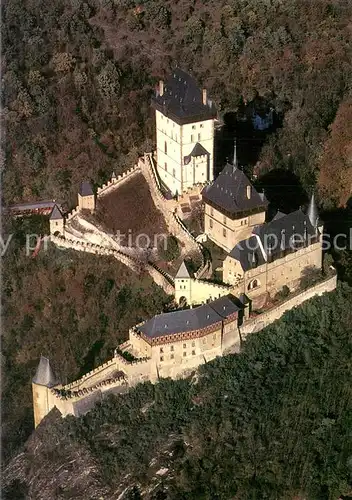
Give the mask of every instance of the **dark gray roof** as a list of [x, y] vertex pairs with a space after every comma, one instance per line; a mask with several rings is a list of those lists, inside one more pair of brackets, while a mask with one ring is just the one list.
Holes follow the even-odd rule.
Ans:
[[[221, 210], [229, 214], [234, 214], [239, 212], [250, 211], [262, 207], [264, 211], [269, 203], [265, 197], [261, 197], [242, 170], [231, 164], [227, 164], [214, 182], [210, 186], [206, 186], [202, 192], [203, 200], [215, 205]], [[249, 185], [251, 189], [250, 198], [247, 197], [247, 188]]]
[[232, 250], [229, 255], [240, 262], [241, 266], [244, 271], [247, 271], [253, 268], [261, 265], [265, 263], [264, 257], [262, 253], [256, 236], [252, 236], [246, 240], [240, 241]]
[[286, 216], [287, 214], [284, 213], [278, 210], [276, 214], [275, 215], [272, 220], [277, 220], [281, 218]]
[[208, 303], [199, 307], [171, 312], [157, 315], [137, 328], [148, 337], [153, 338], [202, 329], [215, 323], [222, 321], [222, 317], [218, 314], [215, 311]]
[[294, 250], [293, 241], [293, 235], [296, 235], [296, 242], [301, 244], [305, 241], [309, 242], [310, 239], [316, 237], [316, 232], [309, 220], [308, 216], [301, 211], [303, 210], [298, 210], [287, 215], [273, 219], [270, 223], [264, 224], [255, 228], [251, 237], [238, 243], [229, 254], [240, 262], [243, 270], [247, 271], [252, 268], [262, 265], [266, 260], [269, 253], [274, 258], [279, 255], [283, 251], [290, 250]]
[[314, 228], [310, 222], [308, 216], [300, 209], [285, 216], [258, 227], [253, 230], [253, 233], [258, 235], [266, 252], [271, 250], [273, 254], [291, 248], [292, 235], [298, 235], [303, 239], [305, 237], [314, 237], [316, 233]]
[[93, 195], [93, 192], [92, 187], [90, 183], [86, 181], [85, 181], [81, 183], [79, 193], [82, 196], [89, 196]]
[[163, 96], [158, 91], [156, 96], [152, 98], [152, 106], [157, 109], [170, 118], [180, 124], [186, 123], [190, 123], [194, 121], [200, 121], [216, 117], [216, 108], [208, 101], [207, 105], [204, 105], [202, 99], [202, 92], [198, 86], [194, 78], [177, 67], [165, 82]]
[[50, 220], [62, 220], [63, 218], [63, 216], [58, 206], [55, 204], [53, 208], [50, 216]]
[[183, 261], [180, 266], [175, 277], [176, 278], [189, 278], [191, 277], [189, 272], [185, 263], [185, 261]]
[[194, 147], [190, 155], [184, 157], [184, 164], [189, 164], [189, 161], [190, 163], [192, 157], [202, 156], [207, 155], [209, 155], [209, 152], [198, 142], [197, 142]]
[[237, 312], [243, 308], [243, 306], [236, 298], [229, 294], [229, 295], [219, 298], [213, 301], [208, 304], [218, 315], [224, 318], [228, 317], [234, 313]]
[[36, 384], [41, 385], [48, 387], [56, 386], [58, 382], [51, 368], [50, 363], [48, 358], [41, 356], [40, 361], [35, 375], [31, 381]]

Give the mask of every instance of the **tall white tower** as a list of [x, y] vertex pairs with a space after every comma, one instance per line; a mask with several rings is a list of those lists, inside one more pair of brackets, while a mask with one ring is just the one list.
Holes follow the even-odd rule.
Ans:
[[200, 90], [192, 77], [180, 69], [176, 69], [166, 82], [160, 81], [158, 90], [152, 100], [152, 105], [156, 112], [157, 171], [162, 182], [169, 190], [173, 194], [181, 193], [193, 185], [213, 180], [214, 132], [214, 123], [217, 115], [216, 110], [212, 103], [207, 97], [206, 89]]

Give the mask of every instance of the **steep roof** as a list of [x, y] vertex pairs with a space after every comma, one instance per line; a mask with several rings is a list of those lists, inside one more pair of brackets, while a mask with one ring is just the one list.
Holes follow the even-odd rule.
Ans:
[[63, 218], [63, 216], [58, 206], [55, 204], [50, 215], [50, 220], [62, 220]]
[[269, 223], [257, 227], [253, 230], [253, 234], [257, 234], [261, 241], [263, 248], [267, 252], [269, 247], [273, 254], [291, 248], [293, 235], [297, 235], [303, 239], [305, 237], [314, 237], [316, 233], [307, 215], [300, 209], [283, 217], [274, 220]]
[[309, 244], [310, 239], [316, 236], [315, 228], [311, 224], [307, 215], [302, 212], [302, 210], [298, 210], [294, 212], [275, 218], [269, 223], [254, 228], [253, 233], [251, 237], [238, 243], [230, 252], [230, 256], [239, 261], [243, 270], [247, 271], [252, 268], [259, 266], [265, 263], [269, 254], [273, 257], [280, 255], [281, 252], [288, 250], [293, 250], [293, 240], [302, 244], [306, 240]]
[[82, 196], [90, 196], [94, 194], [90, 183], [86, 181], [85, 181], [81, 183], [79, 193]]
[[41, 385], [48, 387], [52, 387], [58, 384], [55, 376], [50, 365], [49, 359], [45, 357], [41, 356], [39, 364], [36, 371], [35, 375], [31, 381], [36, 384]]
[[[261, 208], [266, 209], [268, 202], [265, 197], [259, 195], [243, 171], [235, 166], [228, 163], [224, 168], [217, 178], [210, 186], [206, 186], [202, 192], [203, 199], [206, 203], [215, 204], [221, 212], [221, 210], [229, 214], [235, 214], [239, 212]], [[250, 198], [247, 197], [247, 188], [250, 187]]]
[[209, 152], [198, 142], [197, 142], [192, 150], [192, 152], [188, 155], [184, 157], [184, 164], [188, 165], [192, 157], [196, 157], [200, 156], [209, 155]]
[[185, 263], [183, 260], [179, 268], [175, 277], [176, 278], [189, 278], [191, 277], [189, 272]]
[[198, 86], [194, 78], [187, 73], [177, 67], [167, 79], [164, 85], [163, 95], [160, 95], [160, 90], [152, 99], [152, 106], [179, 124], [190, 123], [194, 121], [200, 121], [216, 117], [216, 109], [209, 100], [205, 106], [203, 103], [202, 92]]
[[147, 336], [151, 338], [191, 331], [199, 330], [216, 323], [222, 321], [222, 318], [210, 305], [206, 304], [195, 308], [176, 311], [157, 315], [137, 328]]
[[242, 268], [245, 272], [253, 268], [261, 265], [265, 263], [265, 259], [261, 250], [258, 243], [256, 236], [252, 236], [246, 240], [240, 241], [232, 250], [229, 255], [240, 262]]
[[242, 309], [243, 309], [243, 304], [240, 303], [240, 301], [230, 294], [229, 295], [218, 298], [208, 304], [220, 317], [226, 318]]

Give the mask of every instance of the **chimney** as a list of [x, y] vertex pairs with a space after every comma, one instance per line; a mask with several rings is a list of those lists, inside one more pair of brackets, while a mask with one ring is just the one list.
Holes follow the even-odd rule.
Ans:
[[207, 91], [208, 90], [204, 89], [202, 91], [202, 99], [203, 105], [207, 105]]
[[163, 80], [160, 80], [159, 83], [159, 95], [162, 96], [163, 96], [164, 92], [164, 84]]
[[246, 191], [247, 199], [250, 199], [251, 197], [251, 187], [252, 186], [248, 185]]

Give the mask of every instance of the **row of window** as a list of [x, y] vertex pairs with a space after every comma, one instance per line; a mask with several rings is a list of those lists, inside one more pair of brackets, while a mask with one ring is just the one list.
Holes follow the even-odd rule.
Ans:
[[[202, 122], [199, 126], [200, 128], [204, 128], [204, 124]], [[192, 125], [192, 129], [196, 129], [196, 125]], [[164, 119], [164, 115], [161, 114], [161, 118], [162, 120]], [[166, 119], [167, 123], [169, 123], [169, 119], [168, 118]], [[173, 121], [173, 127], [175, 127], [175, 123]]]
[[[160, 347], [160, 354], [164, 354], [165, 351], [165, 347]], [[170, 352], [174, 352], [174, 347], [172, 344], [170, 347]], [[207, 337], [204, 337], [203, 340], [203, 344], [207, 343]], [[183, 349], [186, 349], [187, 347], [187, 343], [183, 343]], [[192, 341], [191, 347], [195, 347], [195, 341]], [[215, 342], [216, 338], [216, 334], [213, 334], [213, 339]]]
[[[164, 356], [160, 356], [160, 362], [163, 362], [164, 360]], [[195, 356], [196, 354], [195, 350], [192, 350], [192, 356]], [[186, 357], [187, 356], [187, 352], [183, 352], [183, 357]], [[171, 360], [174, 359], [174, 354], [171, 354], [170, 357]]]
[[[213, 227], [213, 221], [211, 218], [209, 221], [209, 226], [211, 230]], [[224, 227], [223, 230], [223, 237], [227, 237], [227, 231]]]

